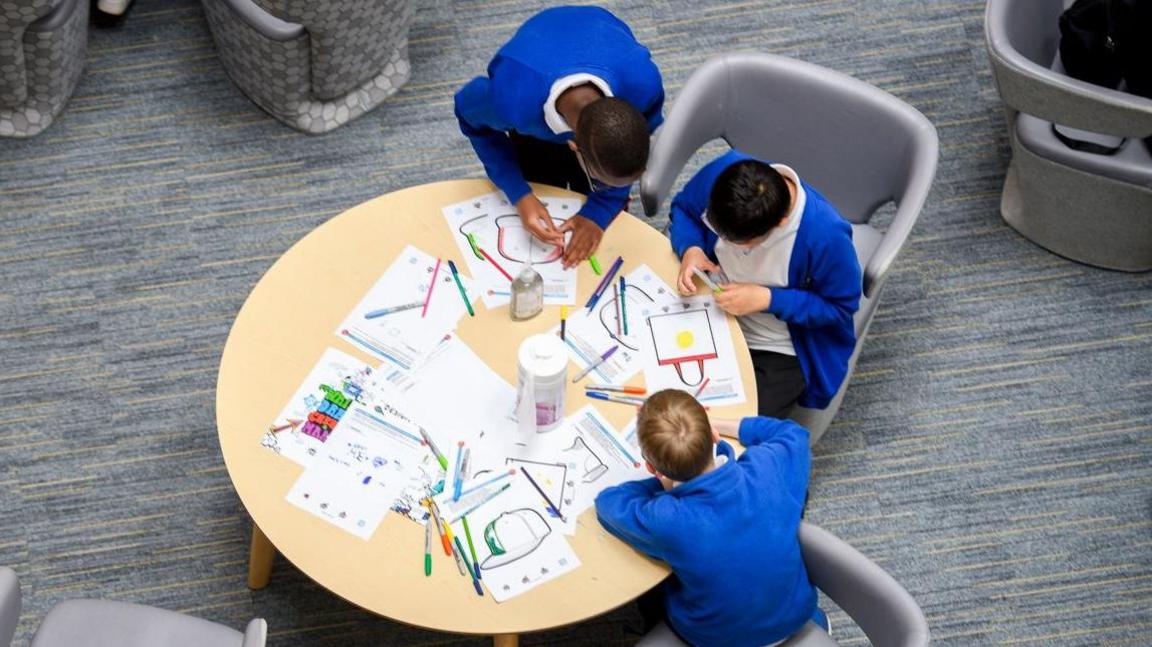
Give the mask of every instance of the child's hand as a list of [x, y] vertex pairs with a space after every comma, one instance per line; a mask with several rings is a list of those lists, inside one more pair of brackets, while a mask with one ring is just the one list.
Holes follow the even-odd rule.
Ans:
[[696, 294], [697, 289], [694, 280], [693, 266], [706, 272], [720, 272], [720, 267], [711, 261], [701, 248], [694, 246], [685, 251], [682, 258], [677, 284], [677, 289], [684, 295]]
[[544, 242], [559, 246], [564, 246], [564, 234], [555, 225], [547, 209], [534, 193], [528, 193], [519, 200], [515, 206], [524, 227], [536, 238]]
[[760, 285], [744, 283], [729, 283], [721, 286], [723, 291], [714, 295], [714, 299], [719, 307], [729, 314], [736, 316], [741, 316], [767, 310], [771, 301], [771, 293], [769, 288]]
[[596, 251], [601, 240], [604, 232], [596, 223], [581, 215], [576, 215], [569, 218], [559, 229], [562, 235], [570, 230], [573, 234], [564, 252], [562, 264], [565, 269], [571, 268], [585, 260]]

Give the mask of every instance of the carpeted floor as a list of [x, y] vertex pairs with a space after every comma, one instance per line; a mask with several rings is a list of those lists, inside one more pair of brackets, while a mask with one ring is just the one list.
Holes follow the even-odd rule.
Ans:
[[[120, 27], [92, 30], [85, 74], [65, 113], [47, 132], [27, 142], [0, 138], [0, 381], [5, 394], [0, 439], [0, 562], [18, 569], [26, 601], [17, 643], [23, 645], [50, 606], [66, 597], [99, 596], [159, 605], [241, 627], [254, 614], [269, 619], [272, 645], [483, 645], [482, 639], [432, 634], [371, 616], [332, 596], [281, 560], [263, 592], [245, 588], [248, 524], [223, 467], [214, 426], [213, 393], [219, 357], [231, 322], [251, 287], [279, 255], [310, 230], [350, 206], [402, 186], [482, 174], [451, 114], [451, 96], [541, 2], [421, 0], [412, 33], [412, 81], [380, 109], [323, 138], [300, 135], [263, 114], [230, 83], [218, 62], [199, 3], [190, 0], [141, 0]], [[834, 0], [703, 3], [684, 0], [607, 1], [649, 46], [666, 79], [671, 104], [687, 75], [712, 53], [750, 48], [790, 55], [847, 72], [896, 94], [924, 112], [939, 128], [942, 155], [934, 194], [893, 273], [839, 419], [816, 449], [810, 517], [874, 557], [923, 605], [938, 645], [1147, 645], [1152, 638], [1152, 277], [1095, 270], [1052, 256], [1013, 233], [998, 217], [998, 197], [1008, 157], [1002, 118], [984, 54], [981, 3], [922, 0]], [[525, 644], [630, 645], [635, 614], [627, 608], [567, 629], [526, 637]], [[845, 645], [865, 642], [839, 613], [832, 620]]]

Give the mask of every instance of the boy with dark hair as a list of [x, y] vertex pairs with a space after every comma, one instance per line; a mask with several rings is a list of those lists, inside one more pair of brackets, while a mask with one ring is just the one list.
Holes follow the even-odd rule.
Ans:
[[750, 350], [757, 384], [759, 415], [785, 418], [793, 404], [819, 409], [827, 406], [842, 384], [856, 341], [853, 316], [858, 308], [862, 290], [862, 274], [852, 241], [852, 228], [823, 196], [798, 178], [794, 170], [782, 164], [768, 164], [733, 150], [709, 163], [694, 176], [672, 202], [670, 236], [673, 249], [682, 260], [677, 286], [685, 295], [696, 292], [693, 269], [723, 273], [729, 282], [714, 297], [720, 308], [737, 317]]
[[[462, 132], [469, 138], [490, 179], [515, 206], [526, 229], [543, 242], [564, 246], [566, 233], [572, 233], [562, 260], [568, 268], [586, 259], [597, 248], [605, 228], [626, 205], [630, 187], [646, 168], [650, 135], [661, 123], [664, 94], [660, 75], [646, 48], [637, 41], [626, 24], [601, 7], [552, 7], [527, 20], [489, 63], [487, 76], [473, 79], [455, 94], [455, 111]], [[527, 181], [550, 184], [589, 195], [579, 214], [557, 228], [542, 203], [531, 191]]]
[[[602, 491], [595, 500], [598, 517], [605, 529], [645, 554], [668, 563], [674, 574], [663, 586], [663, 609], [667, 625], [683, 642], [701, 647], [714, 645], [760, 647], [788, 638], [810, 619], [827, 628], [827, 620], [817, 606], [817, 595], [808, 578], [801, 554], [798, 534], [810, 467], [808, 431], [793, 422], [752, 416], [739, 421], [709, 420], [704, 408], [690, 395], [678, 390], [664, 390], [650, 396], [638, 412], [637, 436], [647, 468], [655, 478], [625, 483]], [[737, 459], [730, 444], [719, 440], [720, 434], [737, 437], [747, 450]]]

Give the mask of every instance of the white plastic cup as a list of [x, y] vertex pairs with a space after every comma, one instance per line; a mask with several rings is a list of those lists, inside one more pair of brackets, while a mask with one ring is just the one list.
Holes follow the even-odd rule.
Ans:
[[[555, 429], [564, 418], [567, 382], [568, 354], [563, 342], [555, 335], [537, 334], [526, 338], [521, 344], [518, 351], [518, 391], [520, 402], [517, 412], [525, 412], [528, 416], [520, 415], [520, 429], [527, 429], [534, 422], [535, 432], [546, 432]], [[531, 421], [533, 410], [535, 419]]]

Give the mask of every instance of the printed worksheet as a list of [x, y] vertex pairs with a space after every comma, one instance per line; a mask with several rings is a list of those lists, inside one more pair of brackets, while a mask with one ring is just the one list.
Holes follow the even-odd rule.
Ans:
[[412, 471], [416, 469], [421, 457], [421, 440], [415, 428], [380, 416], [364, 405], [354, 405], [344, 416], [342, 423], [323, 446], [287, 494], [287, 501], [362, 539], [369, 539], [396, 500]]
[[[575, 304], [578, 275], [575, 269], [565, 270], [560, 263], [564, 248], [543, 243], [533, 237], [523, 226], [514, 206], [509, 204], [502, 192], [495, 192], [442, 208], [446, 223], [471, 274], [477, 282], [486, 306], [490, 308], [509, 303], [510, 299], [509, 283], [529, 261], [544, 280], [544, 303], [554, 305]], [[557, 228], [578, 212], [583, 203], [579, 198], [541, 198]], [[475, 253], [469, 241], [469, 234], [477, 248]]]
[[583, 369], [595, 361], [606, 351], [614, 346], [618, 349], [610, 358], [589, 374], [589, 380], [614, 384], [623, 384], [643, 368], [643, 354], [650, 348], [646, 322], [648, 317], [663, 312], [679, 299], [673, 290], [646, 265], [642, 265], [625, 276], [624, 294], [620, 294], [618, 280], [613, 288], [607, 290], [590, 312], [585, 306], [577, 308], [569, 314], [565, 328], [565, 341], [574, 362]]
[[261, 437], [261, 445], [306, 466], [329, 437], [348, 408], [354, 403], [368, 403], [374, 388], [372, 382], [376, 374], [369, 365], [339, 350], [328, 347], [275, 419]]
[[410, 470], [392, 506], [392, 509], [421, 524], [427, 522], [429, 516], [426, 508], [419, 503], [425, 498], [443, 491], [445, 471], [438, 459], [440, 448], [427, 431], [399, 408], [405, 406], [401, 395], [387, 383], [378, 384], [373, 400], [372, 410], [378, 418], [404, 429], [418, 433], [421, 439], [418, 459], [414, 469]]
[[[362, 298], [335, 331], [336, 336], [403, 371], [409, 371], [442, 340], [445, 334], [454, 330], [461, 316], [468, 316], [467, 306], [446, 259], [438, 259], [410, 245], [403, 249], [396, 259]], [[458, 276], [469, 299], [474, 300], [477, 295], [473, 282], [462, 273]]]
[[737, 404], [746, 400], [726, 313], [717, 306], [711, 296], [700, 296], [677, 300], [646, 317], [641, 333], [648, 352], [644, 353], [644, 371], [646, 386], [649, 393], [671, 388], [694, 394], [703, 405], [710, 406]]

